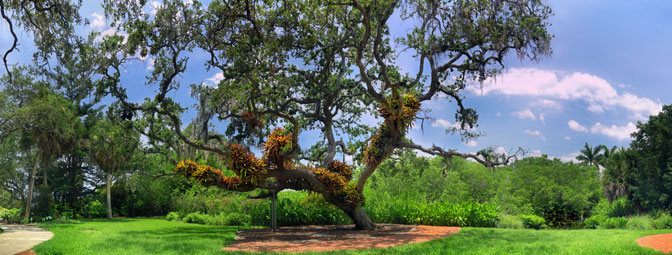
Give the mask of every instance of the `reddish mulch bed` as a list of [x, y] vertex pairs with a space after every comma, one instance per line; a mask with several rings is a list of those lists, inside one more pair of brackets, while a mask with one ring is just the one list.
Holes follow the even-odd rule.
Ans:
[[376, 229], [371, 231], [361, 230], [354, 230], [354, 225], [305, 226], [281, 227], [276, 233], [269, 229], [251, 229], [238, 231], [234, 244], [221, 249], [225, 251], [243, 251], [262, 252], [267, 251], [284, 252], [322, 251], [384, 248], [407, 244], [427, 241], [448, 236], [459, 232], [460, 227], [447, 227], [386, 224], [378, 224]]
[[27, 251], [23, 251], [15, 254], [16, 255], [35, 255], [35, 253], [31, 250], [25, 250]]
[[637, 239], [637, 242], [640, 246], [650, 248], [666, 253], [672, 252], [672, 234], [661, 234], [657, 235], [653, 235], [647, 236]]

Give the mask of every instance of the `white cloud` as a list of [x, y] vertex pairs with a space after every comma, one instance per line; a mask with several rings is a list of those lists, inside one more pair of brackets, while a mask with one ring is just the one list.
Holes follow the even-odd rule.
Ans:
[[604, 108], [602, 106], [595, 104], [590, 104], [588, 108], [589, 111], [595, 113], [604, 113]]
[[511, 114], [513, 115], [520, 119], [529, 119], [536, 120], [536, 118], [534, 114], [528, 109], [525, 109], [525, 110], [514, 112]]
[[148, 58], [146, 66], [146, 70], [151, 71], [154, 69], [155, 59], [153, 58]]
[[437, 119], [431, 124], [433, 128], [439, 126], [445, 128], [449, 128], [451, 125], [450, 121], [449, 121], [442, 119]]
[[578, 151], [570, 153], [559, 157], [560, 160], [564, 162], [571, 162], [578, 163], [578, 160], [576, 160], [576, 157], [581, 153]]
[[545, 115], [544, 113], [540, 113], [539, 116], [540, 121], [545, 125]]
[[495, 153], [502, 154], [506, 154], [507, 152], [505, 148], [501, 146], [499, 147], [495, 150]]
[[104, 19], [104, 16], [95, 12], [91, 15], [94, 19], [91, 22], [90, 26], [94, 29], [98, 29], [102, 30], [106, 25], [106, 23]]
[[542, 135], [540, 131], [536, 130], [532, 131], [528, 130], [526, 130], [523, 132], [531, 136], [537, 136], [541, 138], [543, 140], [541, 141], [546, 141], [546, 137]]
[[596, 134], [602, 134], [620, 140], [625, 140], [630, 139], [630, 134], [638, 130], [634, 123], [630, 122], [626, 125], [622, 126], [611, 125], [611, 126], [602, 125], [602, 124], [598, 122], [591, 127], [591, 133]]
[[558, 100], [581, 100], [590, 105], [588, 111], [598, 112], [615, 108], [623, 108], [630, 112], [632, 118], [643, 119], [650, 115], [656, 114], [662, 110], [662, 104], [658, 102], [629, 93], [619, 93], [615, 88], [602, 78], [589, 74], [576, 72], [569, 73], [531, 68], [512, 68], [497, 77], [487, 79], [481, 84], [468, 86], [466, 89], [476, 94], [485, 95], [493, 93], [516, 96], [526, 96], [552, 98]]
[[571, 137], [567, 136], [564, 136], [564, 139], [567, 140], [571, 140]]
[[151, 1], [149, 4], [149, 5], [151, 8], [150, 12], [152, 16], [156, 15], [156, 14], [158, 10], [161, 6], [161, 3], [157, 1]]
[[576, 121], [575, 120], [571, 120], [567, 122], [569, 123], [568, 124], [569, 128], [575, 131], [583, 132], [587, 132], [587, 128]]
[[478, 142], [477, 144], [477, 141], [473, 140], [470, 140], [466, 143], [465, 144], [470, 147], [474, 147], [477, 146]]
[[217, 86], [218, 85], [220, 81], [224, 79], [223, 74], [224, 73], [221, 72], [217, 73], [213, 76], [209, 78], [206, 79], [207, 83], [208, 83], [213, 86]]
[[549, 109], [558, 110], [562, 109], [562, 105], [559, 103], [555, 101], [546, 99], [540, 99], [530, 104], [530, 106], [540, 108]]
[[497, 112], [496, 115], [497, 117], [501, 117], [501, 113], [499, 112]]
[[527, 153], [526, 156], [533, 157], [538, 157], [542, 155], [542, 154], [541, 150], [537, 149], [536, 150], [532, 150]]

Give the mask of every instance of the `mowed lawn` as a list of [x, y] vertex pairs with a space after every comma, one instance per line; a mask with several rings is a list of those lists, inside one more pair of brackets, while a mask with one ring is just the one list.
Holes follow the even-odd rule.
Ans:
[[[106, 220], [82, 221], [67, 223], [49, 223], [40, 225], [56, 234], [53, 239], [39, 245], [33, 249], [38, 254], [144, 254], [249, 254], [219, 251], [221, 248], [232, 243], [236, 232], [245, 227], [233, 227], [211, 226], [174, 222], [158, 219], [116, 219], [110, 221]], [[664, 233], [672, 233], [672, 230], [537, 230], [523, 229], [519, 230], [484, 228], [463, 228], [458, 234], [437, 240], [385, 249], [362, 250], [321, 253], [319, 254], [663, 254], [650, 249], [640, 247], [634, 242], [637, 238], [648, 235]]]

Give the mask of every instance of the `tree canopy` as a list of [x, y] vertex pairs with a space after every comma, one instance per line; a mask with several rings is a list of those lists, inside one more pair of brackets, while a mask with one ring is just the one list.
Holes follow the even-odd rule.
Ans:
[[[361, 208], [364, 185], [379, 165], [397, 149], [409, 148], [448, 158], [455, 156], [471, 158], [491, 167], [508, 163], [512, 156], [498, 156], [489, 151], [477, 154], [462, 153], [434, 146], [427, 148], [404, 138], [410, 127], [420, 119], [424, 102], [443, 99], [456, 103], [455, 121], [461, 124], [453, 130], [470, 139], [478, 135], [468, 131], [477, 126], [478, 113], [467, 106], [462, 92], [469, 83], [491, 77], [504, 67], [503, 60], [510, 53], [534, 60], [550, 54], [550, 36], [547, 30], [550, 9], [538, 0], [513, 1], [289, 1], [215, 0], [205, 6], [199, 1], [165, 1], [152, 12], [145, 12], [146, 1], [104, 1], [105, 12], [118, 34], [102, 37], [102, 41], [87, 40], [67, 34], [80, 18], [74, 14], [70, 16], [55, 9], [42, 15], [62, 15], [66, 23], [36, 25], [35, 34], [60, 26], [69, 28], [55, 34], [81, 47], [59, 47], [56, 42], [35, 37], [42, 44], [58, 49], [80, 49], [72, 54], [55, 53], [57, 60], [65, 62], [65, 56], [73, 56], [70, 67], [93, 65], [96, 75], [84, 76], [88, 88], [95, 87], [97, 97], [111, 95], [119, 101], [121, 117], [136, 120], [136, 129], [149, 137], [153, 144], [166, 144], [173, 149], [183, 144], [222, 156], [236, 176], [226, 176], [221, 170], [187, 161], [179, 162], [175, 171], [196, 179], [203, 184], [244, 191], [256, 188], [312, 190], [319, 193], [350, 216], [359, 228], [371, 229], [373, 225]], [[186, 110], [170, 93], [182, 86], [180, 77], [188, 74], [193, 54], [205, 55], [204, 68], [221, 72], [222, 78], [214, 88], [203, 89], [205, 84], [193, 84], [201, 104], [198, 136], [183, 133], [181, 114]], [[123, 68], [139, 58], [154, 58], [154, 68], [144, 82], [123, 80]], [[155, 86], [157, 93], [141, 102], [132, 102], [125, 89], [140, 83]], [[391, 35], [388, 23], [393, 14], [415, 27], [399, 38]], [[364, 166], [354, 182], [352, 167], [334, 159], [338, 152], [351, 155]], [[309, 148], [299, 148], [301, 133], [309, 130], [320, 131], [321, 137]], [[417, 72], [410, 73], [400, 67], [398, 54], [411, 54], [416, 60]], [[224, 132], [208, 132], [208, 120], [215, 117], [226, 125]], [[38, 11], [42, 8], [24, 9], [20, 2], [8, 6], [13, 13]], [[361, 119], [373, 115], [381, 121], [377, 127], [363, 125]], [[263, 156], [259, 158], [249, 151], [251, 147], [262, 148]], [[48, 55], [55, 52], [48, 47], [39, 52]], [[58, 6], [76, 9], [77, 3]], [[14, 16], [14, 22], [28, 16]]]

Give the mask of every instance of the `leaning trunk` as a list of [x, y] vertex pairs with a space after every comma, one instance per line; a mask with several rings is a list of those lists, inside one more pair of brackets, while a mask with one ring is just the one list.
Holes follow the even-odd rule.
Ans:
[[111, 173], [107, 173], [106, 182], [106, 199], [107, 215], [107, 219], [112, 219], [111, 197]]
[[35, 178], [38, 165], [39, 161], [40, 155], [39, 153], [36, 153], [35, 160], [33, 165], [33, 169], [30, 176], [29, 187], [29, 191], [27, 197], [25, 212], [24, 221], [28, 222], [30, 216], [30, 212], [31, 206], [34, 187]]
[[375, 229], [375, 225], [365, 212], [362, 207], [356, 207], [356, 208], [345, 211], [348, 216], [352, 219], [355, 224], [355, 229], [362, 230], [371, 230]]

